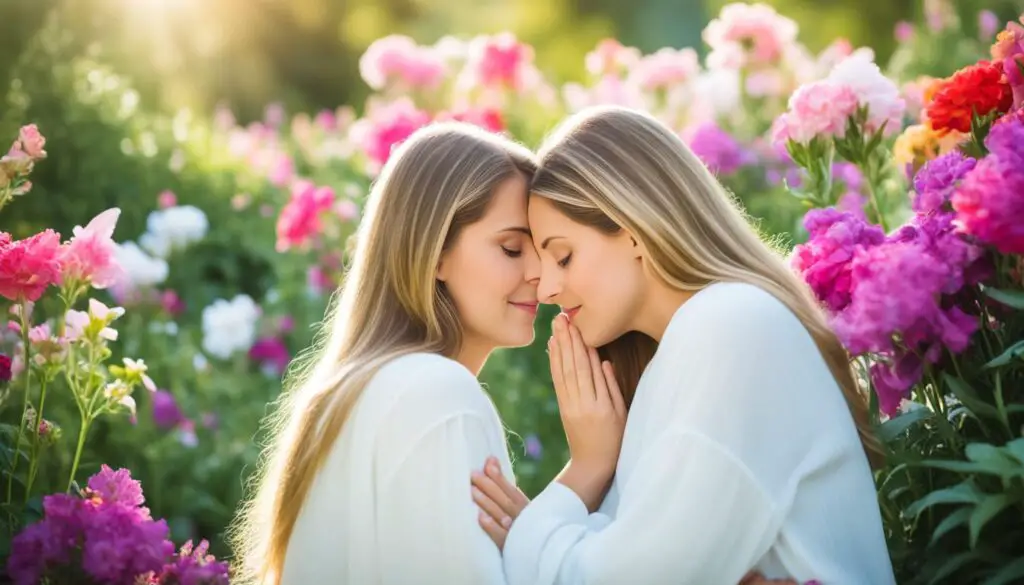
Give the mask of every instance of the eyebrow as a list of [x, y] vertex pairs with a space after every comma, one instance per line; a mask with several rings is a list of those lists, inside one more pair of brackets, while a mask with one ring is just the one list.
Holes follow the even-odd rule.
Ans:
[[541, 243], [541, 249], [546, 249], [548, 245], [552, 240], [559, 239], [563, 239], [563, 237], [561, 236], [551, 236], [547, 238]]
[[512, 227], [508, 227], [499, 231], [504, 232], [516, 232], [524, 234], [528, 236], [532, 236], [531, 230], [527, 227], [519, 226], [513, 226]]

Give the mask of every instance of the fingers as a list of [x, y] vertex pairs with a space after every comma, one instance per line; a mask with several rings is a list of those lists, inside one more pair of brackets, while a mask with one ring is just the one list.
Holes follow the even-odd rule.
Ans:
[[603, 406], [611, 406], [611, 399], [606, 381], [605, 373], [596, 350], [597, 349], [585, 345], [589, 367], [594, 386], [596, 401]]
[[514, 507], [515, 511], [513, 518], [517, 517], [519, 512], [529, 503], [529, 499], [518, 487], [508, 480], [502, 472], [496, 459], [493, 456], [488, 458], [487, 464], [485, 467], [485, 474], [498, 485], [509, 499]]
[[495, 524], [503, 528], [511, 526], [512, 519], [502, 508], [497, 501], [475, 483], [477, 478], [474, 476], [474, 483], [471, 489], [473, 501], [480, 509], [482, 513], [487, 515]]
[[580, 396], [578, 379], [579, 375], [574, 362], [573, 349], [569, 331], [568, 317], [563, 314], [558, 314], [555, 319], [554, 335], [561, 359], [561, 368], [567, 405], [571, 406], [579, 403]]
[[614, 410], [620, 417], [625, 418], [627, 413], [624, 397], [617, 381], [613, 365], [610, 361], [606, 361], [601, 364], [603, 375]]
[[560, 412], [565, 412], [568, 398], [566, 394], [564, 376], [562, 370], [561, 348], [554, 335], [548, 341], [548, 350], [550, 367], [552, 380]]
[[504, 544], [508, 534], [508, 531], [502, 527], [486, 513], [481, 512], [478, 518], [480, 525], [500, 550], [503, 549]]
[[594, 372], [591, 368], [586, 345], [583, 341], [578, 329], [567, 321], [566, 326], [570, 343], [572, 359], [575, 371], [578, 394], [581, 400], [597, 400], [598, 396], [594, 381]]
[[497, 521], [503, 525], [510, 525], [512, 518], [518, 515], [519, 509], [508, 493], [491, 477], [483, 473], [473, 472], [471, 479], [473, 487], [473, 500]]

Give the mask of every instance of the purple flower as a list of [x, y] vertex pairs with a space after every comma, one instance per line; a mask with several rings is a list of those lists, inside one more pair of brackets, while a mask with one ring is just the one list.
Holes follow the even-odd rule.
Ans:
[[957, 185], [976, 165], [976, 160], [963, 154], [957, 149], [927, 162], [920, 170], [914, 179], [914, 189], [916, 193], [912, 203], [913, 210], [920, 214], [927, 214], [946, 209], [947, 204]]
[[903, 353], [900, 357], [888, 362], [878, 362], [871, 366], [870, 373], [871, 381], [877, 395], [880, 410], [888, 416], [892, 416], [898, 412], [901, 401], [909, 396], [909, 390], [921, 377], [923, 373], [923, 362], [913, 354]]
[[208, 548], [208, 542], [204, 540], [193, 550], [192, 541], [188, 541], [181, 549], [174, 562], [165, 566], [155, 581], [162, 585], [227, 585], [229, 581], [229, 567], [227, 563], [216, 561], [212, 555], [207, 554]]
[[881, 228], [870, 224], [851, 213], [830, 208], [811, 210], [805, 215], [804, 225], [811, 236], [806, 243], [796, 246], [790, 259], [792, 267], [804, 278], [820, 301], [831, 311], [840, 311], [850, 303], [851, 273], [851, 263], [858, 250], [879, 245], [885, 240], [885, 235]]
[[10, 381], [12, 377], [12, 362], [8, 355], [0, 354], [0, 383], [5, 383]]
[[173, 395], [169, 391], [159, 390], [152, 395], [153, 405], [153, 420], [157, 427], [165, 430], [173, 428], [179, 424], [185, 417], [178, 405]]
[[1024, 222], [1020, 221], [1024, 214], [1024, 122], [1015, 117], [1007, 121], [994, 125], [985, 141], [990, 154], [977, 163], [976, 167], [965, 177], [952, 197], [952, 203], [957, 215], [957, 220], [964, 231], [991, 245], [1004, 254], [1024, 254]]
[[140, 482], [132, 479], [128, 469], [113, 470], [108, 466], [103, 464], [100, 471], [88, 479], [88, 489], [100, 496], [104, 503], [119, 504], [126, 507], [135, 508], [144, 504], [144, 498]]
[[174, 552], [174, 545], [168, 540], [169, 528], [164, 520], [154, 521], [142, 518], [136, 509], [113, 505], [96, 506], [85, 526], [85, 537], [82, 552], [82, 566], [95, 580], [113, 585], [133, 585], [139, 575], [160, 570], [166, 561]]
[[536, 434], [531, 433], [525, 437], [525, 454], [532, 459], [540, 459], [543, 451], [541, 442], [540, 441]]
[[723, 175], [732, 174], [742, 167], [750, 165], [757, 161], [753, 153], [745, 149], [736, 139], [713, 123], [706, 123], [692, 129], [689, 133], [687, 142], [694, 152], [712, 172]]

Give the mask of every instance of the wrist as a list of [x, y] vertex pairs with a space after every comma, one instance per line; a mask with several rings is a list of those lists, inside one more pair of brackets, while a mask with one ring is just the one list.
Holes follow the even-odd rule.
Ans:
[[614, 471], [614, 467], [576, 463], [571, 460], [555, 480], [572, 490], [581, 500], [591, 513], [596, 511], [610, 486]]

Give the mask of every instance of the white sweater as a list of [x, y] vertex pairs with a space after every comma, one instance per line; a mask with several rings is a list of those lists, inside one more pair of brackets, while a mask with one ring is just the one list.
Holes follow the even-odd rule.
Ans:
[[889, 585], [895, 582], [885, 540], [872, 476], [846, 403], [807, 330], [783, 304], [758, 287], [724, 282], [707, 287], [684, 304], [672, 318], [655, 357], [643, 375], [631, 407], [613, 486], [597, 514], [590, 515], [574, 492], [554, 482], [515, 520], [504, 549], [504, 566], [509, 585], [735, 585], [750, 568], [757, 568], [769, 577], [793, 577], [801, 582], [816, 579], [825, 585]]
[[471, 497], [470, 473], [482, 469], [488, 456], [497, 456], [508, 479], [513, 480], [503, 428], [492, 402], [471, 372], [455, 361], [433, 354], [420, 353], [400, 357], [382, 367], [370, 381], [311, 488], [290, 538], [281, 585], [505, 585], [499, 550], [478, 524], [478, 509]]

